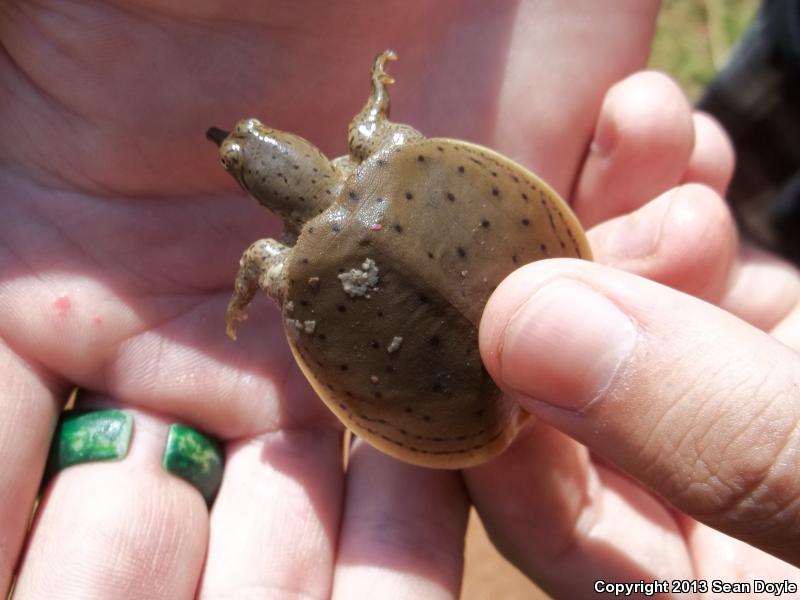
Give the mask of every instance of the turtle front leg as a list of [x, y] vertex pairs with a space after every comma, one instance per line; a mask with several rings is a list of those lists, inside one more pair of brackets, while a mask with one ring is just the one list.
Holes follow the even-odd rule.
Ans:
[[422, 138], [420, 132], [408, 125], [394, 123], [389, 120], [390, 102], [387, 85], [394, 83], [394, 79], [384, 70], [386, 62], [398, 58], [393, 50], [386, 50], [377, 56], [371, 71], [371, 93], [365, 105], [350, 123], [348, 141], [350, 156], [356, 165], [383, 148]]
[[284, 270], [285, 263], [288, 257], [289, 247], [273, 239], [267, 238], [258, 240], [249, 246], [240, 259], [240, 265], [235, 282], [234, 291], [227, 308], [226, 330], [229, 337], [236, 340], [236, 326], [237, 322], [246, 320], [247, 315], [244, 309], [252, 300], [258, 289], [263, 289], [281, 309], [285, 300], [286, 288], [286, 282]]

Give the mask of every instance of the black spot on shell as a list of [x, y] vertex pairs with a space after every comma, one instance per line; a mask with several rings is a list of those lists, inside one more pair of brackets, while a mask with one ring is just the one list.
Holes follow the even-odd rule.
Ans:
[[433, 253], [429, 252], [427, 252], [427, 255], [429, 259], [433, 259], [434, 257]]
[[374, 201], [379, 203], [384, 201], [384, 198], [382, 197], [377, 197]]
[[444, 148], [441, 146], [437, 146], [437, 150], [440, 152], [444, 152]]
[[485, 410], [483, 409], [479, 409], [481, 410], [476, 411], [475, 415], [476, 417], [480, 417], [484, 416], [485, 412]]
[[342, 364], [338, 366], [341, 371], [347, 371], [349, 367], [348, 366], [347, 364]]
[[406, 191], [405, 193], [405, 197], [408, 201], [409, 200], [413, 199], [413, 195], [410, 191]]
[[434, 347], [438, 347], [440, 345], [441, 341], [440, 337], [439, 336], [433, 335], [429, 340], [430, 345]]
[[527, 218], [523, 218], [522, 220], [521, 218], [521, 223], [525, 226], [529, 226], [530, 224], [530, 220]]
[[523, 199], [524, 200], [527, 202], [529, 199], [526, 193], [522, 193], [521, 196]]
[[342, 313], [346, 312], [347, 308], [343, 305], [338, 305], [337, 308], [338, 311]]
[[350, 191], [348, 195], [351, 200], [356, 201], [358, 200], [358, 196], [354, 191]]
[[458, 247], [456, 251], [461, 258], [465, 258], [466, 256], [466, 252], [464, 248], [462, 247]]
[[517, 264], [518, 260], [518, 258], [516, 254], [512, 256], [512, 262], [515, 264]]
[[547, 253], [547, 245], [543, 243], [540, 244], [540, 249], [543, 253]]
[[317, 336], [319, 340], [324, 341], [328, 338], [327, 337], [326, 334], [322, 333], [321, 333]]
[[422, 417], [424, 421], [429, 422], [432, 420], [430, 416], [428, 415], [423, 415], [423, 417]]
[[419, 297], [419, 299], [420, 303], [425, 304], [429, 303], [431, 301], [430, 300], [426, 295], [422, 294]]
[[394, 373], [396, 369], [395, 368], [393, 365], [388, 365], [385, 370], [390, 373]]
[[402, 233], [403, 229], [401, 225], [399, 224], [395, 224], [393, 228], [397, 233]]
[[383, 311], [379, 310], [376, 313], [378, 317], [382, 318], [384, 315]]
[[410, 414], [414, 411], [413, 410], [411, 407], [405, 407], [404, 410], [405, 413]]
[[337, 233], [341, 231], [341, 229], [340, 225], [336, 224], [332, 225], [332, 231]]
[[380, 346], [379, 342], [375, 340], [373, 340], [370, 342], [370, 346], [374, 349], [378, 349]]
[[458, 171], [463, 174], [465, 171], [465, 169], [463, 165], [462, 165], [458, 167]]
[[438, 383], [434, 383], [431, 387], [432, 391], [435, 393], [441, 393], [443, 390], [442, 385]]
[[373, 396], [377, 399], [379, 399], [383, 397], [382, 393], [379, 391], [375, 391], [373, 394]]
[[454, 202], [455, 200], [455, 195], [450, 192], [447, 193], [447, 198], [450, 202]]
[[493, 171], [491, 171], [491, 175], [494, 177], [497, 177], [497, 172]]
[[481, 225], [483, 228], [487, 228], [490, 226], [490, 222], [488, 220], [484, 219], [481, 221]]
[[386, 165], [386, 161], [383, 159], [379, 159], [375, 161], [378, 166], [384, 166]]
[[424, 162], [425, 161], [425, 157], [422, 155], [418, 155], [417, 159], [419, 163], [420, 162]]
[[370, 244], [370, 240], [366, 238], [359, 240], [358, 245], [362, 247], [366, 246]]
[[499, 196], [499, 191], [497, 187], [492, 187], [492, 195], [495, 196]]

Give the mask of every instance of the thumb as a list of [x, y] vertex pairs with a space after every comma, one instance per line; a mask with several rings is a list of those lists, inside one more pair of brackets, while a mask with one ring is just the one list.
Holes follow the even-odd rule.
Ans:
[[679, 508], [697, 519], [796, 564], [800, 564], [800, 480], [797, 476], [800, 442], [798, 431], [800, 356], [758, 329], [707, 303], [645, 279], [593, 263], [564, 259], [537, 262], [517, 270], [500, 285], [488, 303], [481, 322], [480, 341], [484, 362], [496, 381], [528, 410], [621, 467]]

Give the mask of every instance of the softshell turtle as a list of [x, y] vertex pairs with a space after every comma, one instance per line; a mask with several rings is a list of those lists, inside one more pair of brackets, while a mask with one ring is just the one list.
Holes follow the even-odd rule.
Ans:
[[226, 317], [229, 336], [258, 289], [264, 289], [282, 311], [288, 342], [300, 367], [321, 399], [348, 428], [378, 449], [403, 461], [430, 467], [461, 468], [484, 462], [505, 449], [515, 435], [522, 413], [514, 402], [504, 397], [484, 368], [478, 352], [477, 329], [484, 305], [499, 282], [518, 266], [547, 257], [592, 258], [587, 239], [571, 210], [546, 183], [518, 164], [485, 147], [453, 139], [423, 137], [414, 127], [390, 122], [387, 85], [394, 82], [383, 68], [396, 54], [387, 50], [378, 56], [371, 71], [372, 87], [367, 103], [349, 125], [349, 154], [331, 161], [302, 137], [265, 127], [256, 119], [241, 120], [230, 134], [214, 127], [206, 135], [220, 145], [221, 163], [247, 192], [285, 221], [285, 240], [259, 239], [244, 252]]

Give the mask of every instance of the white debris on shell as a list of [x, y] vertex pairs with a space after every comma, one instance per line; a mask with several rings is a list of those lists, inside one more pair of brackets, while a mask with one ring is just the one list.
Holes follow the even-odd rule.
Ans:
[[316, 320], [311, 320], [301, 321], [298, 319], [287, 318], [286, 321], [287, 325], [295, 330], [304, 332], [310, 334], [314, 332], [316, 327]]
[[403, 341], [403, 338], [399, 336], [394, 336], [390, 344], [387, 348], [387, 353], [393, 353], [398, 351]]
[[371, 375], [370, 378], [371, 382], [374, 384], [378, 384], [380, 380], [379, 381], [379, 377], [375, 375]]
[[370, 298], [370, 292], [375, 291], [379, 280], [378, 273], [378, 269], [374, 260], [368, 257], [362, 264], [360, 269], [356, 268], [344, 273], [338, 275], [344, 290], [350, 297], [363, 297]]

